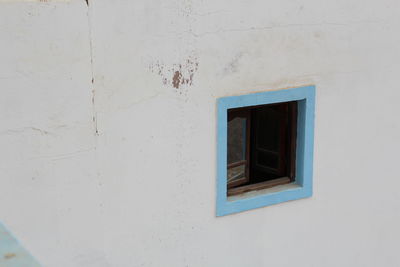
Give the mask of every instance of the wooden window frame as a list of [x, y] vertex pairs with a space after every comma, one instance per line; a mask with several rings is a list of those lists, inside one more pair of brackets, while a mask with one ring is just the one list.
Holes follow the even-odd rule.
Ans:
[[228, 113], [228, 122], [238, 117], [247, 119], [246, 120], [246, 141], [245, 139], [246, 145], [245, 158], [244, 160], [229, 164], [226, 165], [228, 169], [242, 165], [245, 165], [245, 175], [242, 179], [231, 182], [227, 181], [227, 187], [230, 188], [236, 187], [249, 181], [250, 167], [249, 168], [250, 158], [250, 134], [251, 118], [249, 110], [247, 110], [243, 109], [243, 110], [236, 111]]
[[[227, 196], [232, 196], [242, 194], [251, 191], [260, 190], [289, 183], [295, 181], [297, 125], [297, 101], [289, 101], [280, 103], [252, 106], [228, 110], [228, 122], [236, 117], [246, 118], [246, 146], [245, 159], [236, 163], [227, 164], [227, 169], [245, 164], [245, 176], [241, 179], [230, 183], [227, 180]], [[279, 127], [279, 135], [280, 143], [278, 146], [278, 152], [270, 151], [267, 153], [277, 153], [278, 161], [277, 169], [272, 169], [265, 166], [261, 166], [271, 173], [275, 173], [280, 177], [264, 181], [253, 183], [250, 178], [252, 170], [256, 164], [258, 169], [260, 167], [257, 163], [257, 151], [261, 148], [256, 148], [256, 143], [259, 137], [257, 136], [258, 130], [254, 128], [259, 126], [260, 121], [257, 117], [263, 107], [264, 109], [271, 109], [270, 112], [275, 112], [270, 108], [276, 108], [280, 111], [279, 118], [280, 122]]]

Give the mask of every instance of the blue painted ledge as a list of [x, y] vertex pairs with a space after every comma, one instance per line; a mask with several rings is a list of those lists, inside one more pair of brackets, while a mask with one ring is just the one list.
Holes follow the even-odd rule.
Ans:
[[12, 235], [5, 227], [1, 222], [0, 225], [0, 267], [41, 267], [41, 265], [32, 257], [28, 251], [24, 249], [21, 245]]

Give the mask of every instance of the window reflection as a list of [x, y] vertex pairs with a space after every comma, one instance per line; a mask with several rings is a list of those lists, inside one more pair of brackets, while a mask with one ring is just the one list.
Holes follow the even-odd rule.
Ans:
[[247, 180], [247, 165], [246, 152], [246, 134], [248, 125], [246, 116], [242, 117], [237, 116], [233, 117], [232, 116], [228, 118], [228, 144], [227, 163], [228, 161], [227, 171], [228, 187], [236, 186], [245, 183]]
[[228, 122], [228, 165], [239, 161], [245, 160], [245, 149], [246, 141], [245, 143], [246, 129], [246, 118], [237, 117], [232, 119], [232, 120]]

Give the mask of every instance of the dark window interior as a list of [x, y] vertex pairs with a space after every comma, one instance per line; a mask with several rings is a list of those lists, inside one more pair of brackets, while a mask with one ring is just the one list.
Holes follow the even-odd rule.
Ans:
[[228, 110], [227, 171], [227, 179], [228, 195], [233, 195], [243, 193], [249, 191], [262, 189], [286, 183], [289, 183], [295, 180], [295, 162], [296, 142], [297, 120], [297, 101], [242, 108]]

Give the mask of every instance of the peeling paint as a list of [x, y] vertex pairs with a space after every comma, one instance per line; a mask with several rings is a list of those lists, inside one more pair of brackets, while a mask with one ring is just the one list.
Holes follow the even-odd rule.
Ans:
[[152, 72], [157, 74], [161, 77], [163, 85], [170, 85], [176, 89], [178, 89], [185, 85], [187, 86], [191, 86], [194, 80], [194, 76], [199, 67], [199, 63], [196, 57], [190, 56], [182, 63], [174, 64], [169, 67], [165, 64], [159, 61], [154, 63], [150, 64], [149, 69]]
[[179, 71], [175, 71], [175, 72], [172, 79], [172, 84], [174, 88], [179, 88], [179, 86], [182, 80], [183, 80], [182, 77], [182, 73]]

